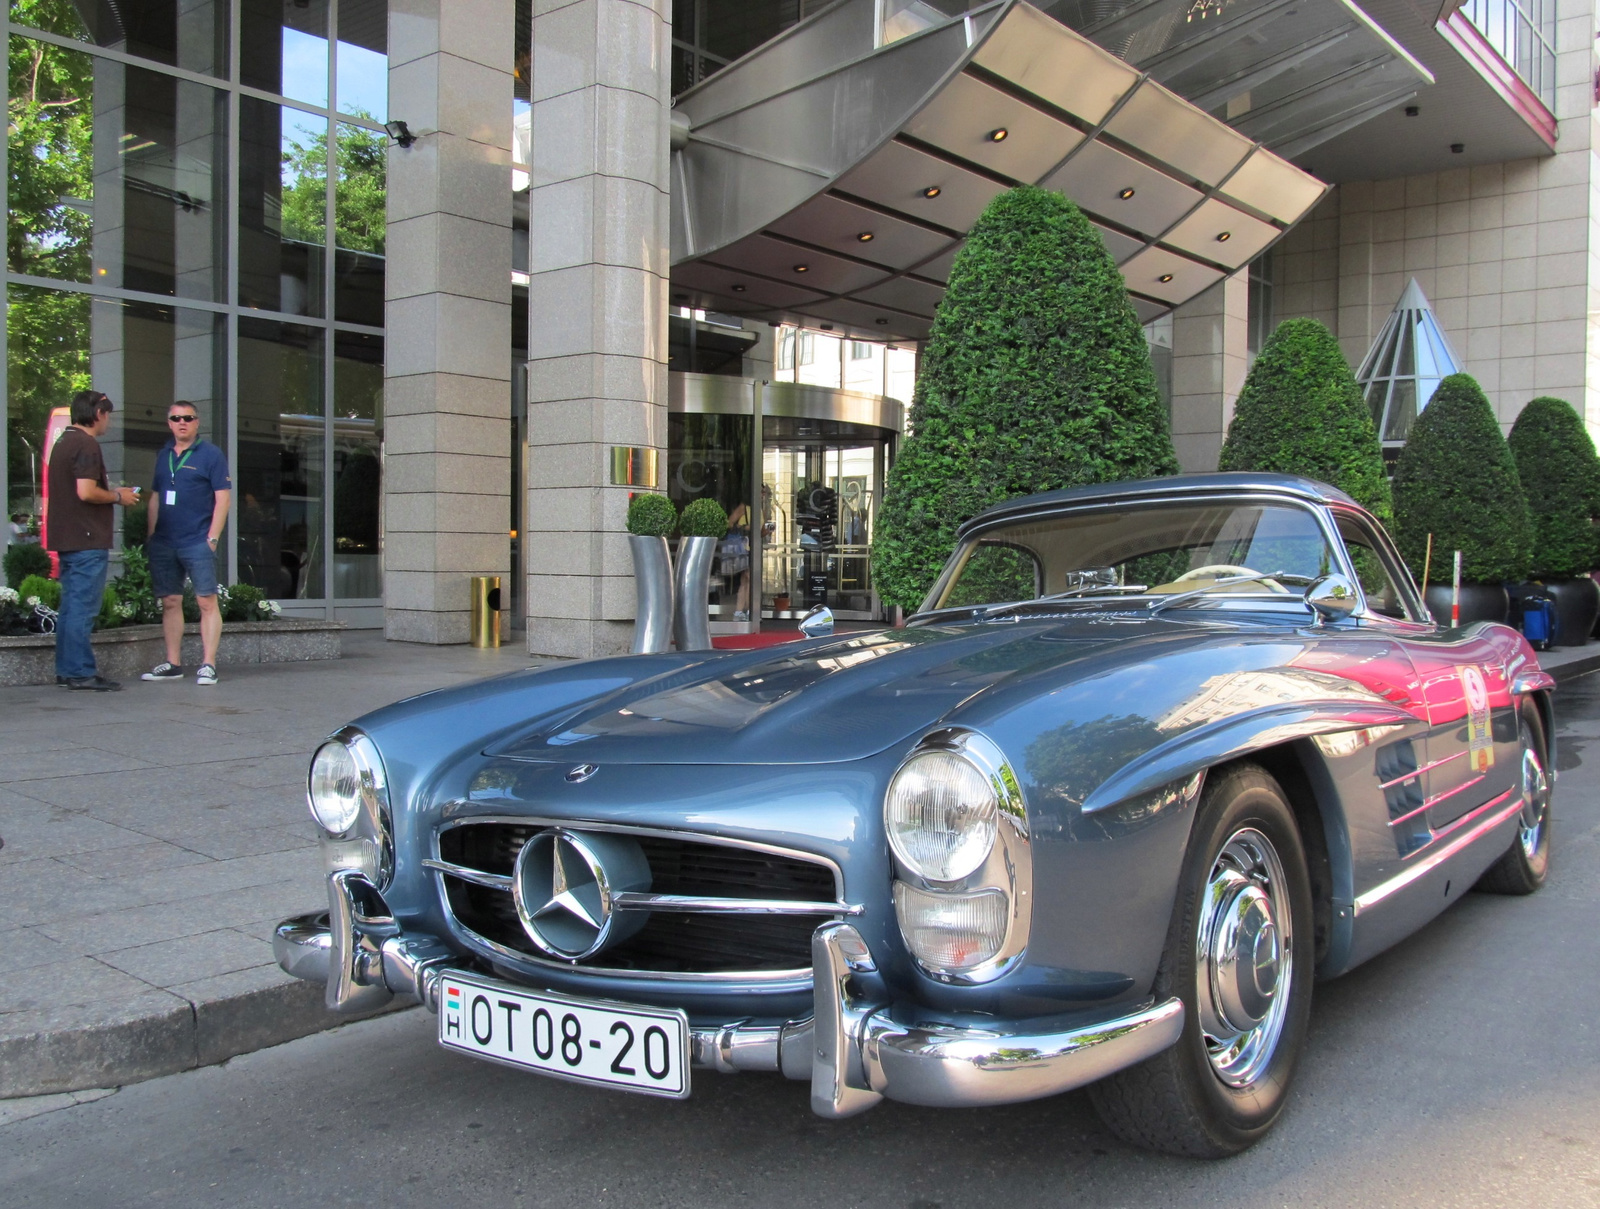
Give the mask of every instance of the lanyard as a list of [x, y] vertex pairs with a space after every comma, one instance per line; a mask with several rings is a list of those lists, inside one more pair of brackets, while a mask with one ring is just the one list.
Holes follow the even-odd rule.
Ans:
[[172, 487], [176, 489], [176, 473], [182, 469], [198, 445], [196, 441], [174, 464], [173, 455], [174, 450], [169, 450], [169, 474], [172, 479]]

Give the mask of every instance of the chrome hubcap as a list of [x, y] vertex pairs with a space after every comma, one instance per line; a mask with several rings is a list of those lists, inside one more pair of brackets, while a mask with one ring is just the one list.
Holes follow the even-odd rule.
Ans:
[[1528, 733], [1524, 729], [1521, 765], [1521, 788], [1523, 804], [1519, 820], [1519, 838], [1525, 857], [1531, 862], [1538, 858], [1548, 815], [1550, 796], [1548, 779], [1538, 753], [1533, 746]]
[[1288, 998], [1286, 991], [1292, 972], [1292, 923], [1282, 863], [1268, 837], [1251, 827], [1236, 831], [1223, 846], [1207, 879], [1197, 929], [1197, 996], [1200, 1024], [1209, 1060], [1218, 1077], [1231, 1086], [1243, 1087], [1259, 1077], [1271, 1060], [1283, 1028]]

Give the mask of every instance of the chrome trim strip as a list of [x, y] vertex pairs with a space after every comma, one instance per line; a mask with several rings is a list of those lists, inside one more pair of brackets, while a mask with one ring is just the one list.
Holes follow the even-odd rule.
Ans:
[[707, 897], [635, 892], [617, 892], [612, 897], [613, 908], [619, 910], [657, 910], [671, 913], [781, 915], [858, 915], [864, 912], [864, 906], [839, 902], [823, 902]]
[[491, 873], [433, 858], [425, 858], [421, 863], [423, 867], [479, 885], [510, 893], [513, 886], [513, 877]]
[[1389, 826], [1394, 826], [1411, 818], [1437, 804], [1480, 783], [1485, 776], [1481, 774], [1457, 786], [1428, 798], [1418, 807], [1397, 818], [1390, 820]]
[[1401, 776], [1379, 784], [1378, 789], [1383, 790], [1399, 785], [1433, 769], [1464, 756], [1468, 753], [1464, 750], [1423, 765]]
[[1462, 818], [1451, 830], [1456, 830], [1470, 823], [1476, 824], [1441, 848], [1430, 851], [1415, 865], [1359, 896], [1354, 900], [1353, 909], [1356, 916], [1378, 904], [1425, 875], [1516, 814], [1523, 807], [1519, 796], [1507, 804], [1507, 799], [1518, 793], [1514, 787]]

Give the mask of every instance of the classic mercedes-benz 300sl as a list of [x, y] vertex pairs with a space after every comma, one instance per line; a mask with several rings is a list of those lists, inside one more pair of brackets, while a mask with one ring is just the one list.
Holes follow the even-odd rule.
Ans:
[[1381, 526], [1338, 490], [1288, 476], [1213, 474], [1072, 489], [1005, 502], [968, 522], [922, 608], [899, 629], [810, 637], [767, 650], [642, 655], [555, 665], [405, 700], [359, 719], [320, 746], [309, 770], [309, 805], [324, 835], [330, 909], [281, 924], [275, 942], [284, 969], [325, 983], [330, 1007], [359, 1013], [402, 995], [436, 1013], [438, 1042], [457, 1052], [554, 1076], [659, 1096], [687, 1097], [693, 1070], [773, 1072], [809, 1083], [815, 1112], [844, 1118], [887, 1098], [935, 1107], [985, 1105], [1041, 1098], [1085, 1085], [1110, 1128], [1137, 1144], [1198, 1157], [1236, 1153], [1279, 1117], [1306, 1035], [1313, 980], [1339, 975], [1415, 930], [1472, 888], [1528, 894], [1542, 883], [1549, 860], [1553, 682], [1519, 634], [1500, 625], [1436, 626]]

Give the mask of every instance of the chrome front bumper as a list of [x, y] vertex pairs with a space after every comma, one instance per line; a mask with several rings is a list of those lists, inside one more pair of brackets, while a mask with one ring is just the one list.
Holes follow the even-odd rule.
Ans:
[[[814, 1016], [774, 1027], [739, 1023], [690, 1030], [694, 1066], [726, 1072], [767, 1071], [811, 1082], [813, 1111], [824, 1117], [847, 1117], [866, 1110], [884, 1098], [941, 1108], [1017, 1102], [1054, 1095], [1086, 1084], [1159, 1053], [1176, 1042], [1183, 1026], [1183, 1005], [1176, 999], [1147, 1004], [1133, 1013], [1086, 1024], [1079, 1018], [1048, 1018], [966, 1027], [943, 1023], [905, 1024], [892, 1020], [883, 983], [866, 944], [853, 925], [834, 922], [819, 927], [813, 938]], [[408, 996], [437, 1013], [439, 975], [461, 960], [436, 939], [405, 937], [376, 888], [360, 874], [346, 869], [329, 876], [329, 913], [288, 919], [277, 927], [273, 945], [279, 966], [295, 977], [325, 983], [330, 1010], [357, 1014], [383, 1006], [395, 995]]]

